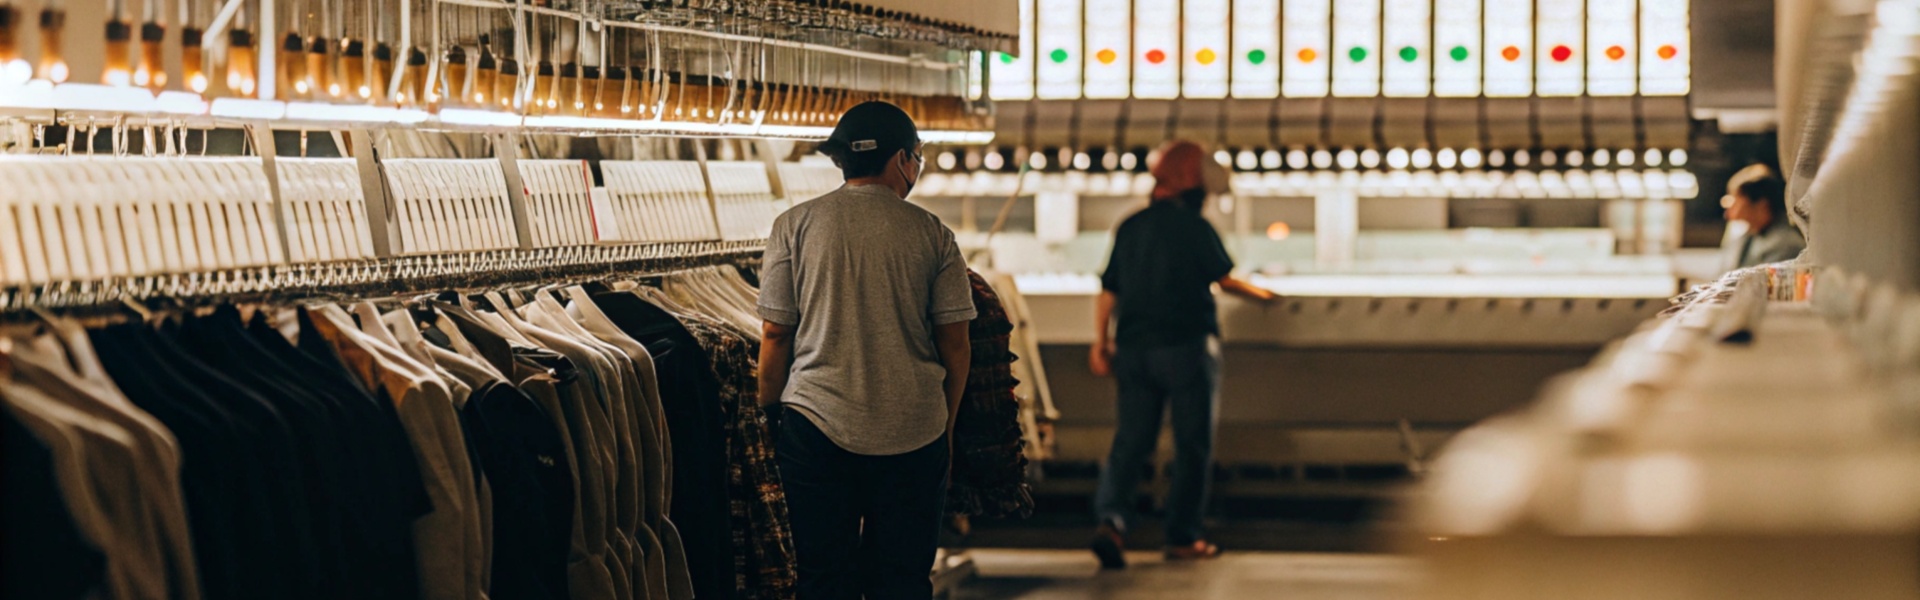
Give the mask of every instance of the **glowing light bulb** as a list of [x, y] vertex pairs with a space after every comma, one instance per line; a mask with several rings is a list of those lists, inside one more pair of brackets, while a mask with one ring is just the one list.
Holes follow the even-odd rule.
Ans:
[[1370, 148], [1363, 151], [1359, 154], [1359, 161], [1362, 166], [1369, 169], [1377, 168], [1381, 163], [1381, 154], [1375, 150]]
[[1279, 241], [1287, 239], [1290, 235], [1291, 228], [1288, 224], [1282, 221], [1275, 221], [1268, 226], [1266, 230], [1266, 235], [1270, 240]]
[[1047, 168], [1048, 161], [1044, 154], [1037, 152], [1032, 152], [1029, 157], [1028, 163], [1030, 167], [1035, 170], [1041, 170]]
[[1570, 150], [1566, 157], [1566, 163], [1571, 167], [1580, 167], [1584, 166], [1585, 156], [1583, 152], [1579, 150]]
[[[305, 94], [309, 92], [309, 87], [306, 81], [302, 80], [294, 82], [295, 91], [301, 94]], [[234, 77], [229, 77], [229, 87], [239, 87], [233, 81]]]
[[1611, 163], [1612, 153], [1604, 150], [1596, 150], [1593, 155], [1593, 164], [1597, 167], [1608, 167]]
[[1004, 165], [1004, 159], [999, 152], [989, 152], [984, 159], [984, 167], [989, 170], [1000, 170]]
[[1326, 169], [1332, 167], [1334, 163], [1334, 156], [1332, 152], [1324, 149], [1319, 149], [1312, 154], [1311, 163], [1314, 168], [1321, 169]]
[[1408, 151], [1402, 148], [1391, 148], [1386, 155], [1386, 162], [1389, 167], [1393, 169], [1404, 169], [1411, 165], [1411, 157]]
[[103, 79], [107, 85], [118, 87], [125, 87], [130, 85], [131, 76], [126, 70], [118, 69], [112, 69], [105, 72]]
[[6, 63], [0, 70], [0, 83], [11, 85], [19, 85], [24, 84], [32, 78], [32, 65], [23, 59], [14, 59]]
[[1668, 161], [1672, 166], [1679, 167], [1683, 167], [1688, 163], [1689, 157], [1688, 152], [1683, 149], [1675, 149], [1669, 152]]
[[1233, 163], [1232, 155], [1223, 149], [1215, 152], [1213, 156], [1216, 163], [1223, 167], [1231, 167]]
[[1121, 169], [1130, 171], [1136, 168], [1138, 164], [1138, 157], [1132, 153], [1125, 153], [1120, 156], [1119, 163]]
[[1547, 150], [1542, 152], [1541, 159], [1541, 163], [1543, 166], [1552, 167], [1557, 165], [1559, 160], [1558, 154], [1552, 150]]
[[483, 104], [487, 102], [486, 97], [484, 93], [474, 93], [474, 102], [476, 103]]
[[[1091, 168], [1091, 158], [1086, 152], [1079, 152], [1074, 155], [1072, 162], [1074, 169], [1083, 171]], [[944, 157], [949, 155], [942, 155]]]
[[342, 93], [342, 87], [337, 83], [333, 83], [328, 86], [327, 92], [330, 96], [339, 97]]
[[1101, 165], [1103, 169], [1110, 171], [1117, 169], [1120, 163], [1120, 155], [1116, 152], [1109, 151], [1103, 154], [1101, 160]]
[[69, 66], [63, 61], [56, 61], [49, 69], [49, 79], [55, 83], [64, 83], [69, 79], [70, 73]]
[[1470, 148], [1460, 152], [1460, 163], [1463, 167], [1471, 169], [1480, 167], [1482, 159], [1482, 153], [1476, 149]]
[[133, 73], [132, 80], [134, 84], [143, 87], [152, 83], [152, 73], [144, 67], [136, 69]]
[[1292, 169], [1298, 170], [1307, 168], [1309, 165], [1309, 157], [1307, 152], [1301, 149], [1295, 149], [1288, 152], [1286, 159], [1287, 166]]
[[371, 98], [372, 94], [372, 89], [368, 86], [363, 85], [358, 88], [358, 95], [363, 99]]
[[1634, 153], [1630, 150], [1626, 149], [1621, 149], [1617, 151], [1614, 162], [1623, 167], [1628, 167], [1633, 166], [1635, 159]]
[[1451, 169], [1456, 166], [1458, 157], [1455, 151], [1451, 148], [1443, 148], [1437, 153], [1436, 158], [1438, 167], [1444, 169]]
[[1271, 148], [1261, 153], [1260, 160], [1261, 167], [1268, 170], [1272, 170], [1279, 169], [1283, 163], [1283, 158], [1280, 152]]
[[952, 170], [955, 166], [957, 160], [953, 153], [941, 153], [936, 160], [937, 166], [942, 170]]
[[1489, 152], [1487, 158], [1488, 165], [1495, 168], [1501, 168], [1507, 165], [1507, 156], [1504, 151], [1495, 149]]
[[1662, 164], [1664, 157], [1660, 151], [1653, 149], [1649, 149], [1645, 151], [1643, 161], [1647, 166], [1656, 167]]
[[1336, 161], [1340, 168], [1349, 170], [1354, 169], [1358, 166], [1360, 161], [1358, 153], [1351, 149], [1342, 149], [1336, 157]]
[[191, 90], [197, 93], [203, 93], [207, 91], [209, 84], [207, 77], [203, 74], [196, 73], [189, 81], [188, 85]]
[[1412, 151], [1410, 157], [1411, 167], [1418, 169], [1429, 169], [1433, 164], [1433, 153], [1429, 150], [1425, 148], [1419, 148]]
[[1235, 155], [1235, 166], [1241, 170], [1248, 171], [1258, 168], [1258, 158], [1256, 154], [1250, 150], [1243, 149]]
[[1522, 167], [1526, 167], [1530, 165], [1531, 161], [1531, 154], [1526, 150], [1522, 149], [1514, 152], [1512, 156], [1512, 161], [1515, 166]]

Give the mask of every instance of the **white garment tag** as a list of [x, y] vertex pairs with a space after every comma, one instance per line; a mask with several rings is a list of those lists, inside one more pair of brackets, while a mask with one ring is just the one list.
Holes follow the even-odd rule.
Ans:
[[613, 212], [611, 194], [603, 187], [596, 187], [589, 190], [590, 216], [594, 232], [594, 241], [599, 242], [612, 241], [622, 239], [618, 221]]

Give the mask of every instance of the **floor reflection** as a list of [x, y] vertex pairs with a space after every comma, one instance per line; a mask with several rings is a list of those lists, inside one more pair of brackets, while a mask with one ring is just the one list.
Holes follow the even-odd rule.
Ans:
[[952, 600], [1129, 600], [1194, 599], [1246, 600], [1276, 598], [1295, 600], [1400, 600], [1410, 598], [1420, 573], [1416, 562], [1406, 558], [1374, 554], [1236, 553], [1200, 563], [1165, 563], [1156, 552], [1130, 553], [1131, 569], [1115, 572], [1101, 572], [1091, 554], [1083, 551], [1053, 550], [974, 550], [979, 576], [958, 589]]

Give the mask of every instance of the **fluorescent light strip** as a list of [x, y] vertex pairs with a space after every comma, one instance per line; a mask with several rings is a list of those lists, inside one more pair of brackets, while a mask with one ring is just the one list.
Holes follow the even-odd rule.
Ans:
[[218, 98], [212, 102], [209, 112], [214, 117], [267, 120], [285, 118], [287, 107], [284, 102], [234, 98]]
[[303, 102], [293, 102], [286, 106], [286, 119], [323, 122], [417, 124], [425, 121], [427, 116], [426, 112], [415, 110], [403, 110], [395, 108], [365, 105], [343, 105]]

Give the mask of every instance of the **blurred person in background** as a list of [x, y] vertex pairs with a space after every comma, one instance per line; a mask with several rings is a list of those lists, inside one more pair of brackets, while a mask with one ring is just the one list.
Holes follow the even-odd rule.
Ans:
[[1173, 141], [1159, 151], [1159, 161], [1150, 167], [1156, 182], [1149, 206], [1126, 219], [1118, 228], [1096, 306], [1095, 341], [1090, 354], [1090, 367], [1097, 376], [1116, 376], [1118, 424], [1108, 460], [1102, 470], [1095, 507], [1100, 522], [1091, 547], [1106, 569], [1125, 568], [1124, 539], [1139, 477], [1155, 447], [1164, 413], [1170, 410], [1175, 446], [1172, 480], [1166, 503], [1165, 554], [1174, 561], [1217, 557], [1221, 549], [1206, 540], [1201, 522], [1209, 493], [1220, 371], [1219, 327], [1212, 287], [1259, 302], [1273, 301], [1277, 295], [1231, 275], [1234, 265], [1214, 227], [1202, 216], [1206, 201], [1216, 187], [1209, 184], [1210, 155], [1195, 142]]
[[1723, 270], [1732, 270], [1795, 259], [1807, 246], [1802, 234], [1790, 221], [1785, 200], [1786, 187], [1784, 181], [1764, 165], [1753, 165], [1735, 174], [1728, 184], [1729, 193], [1722, 199], [1729, 230], [1722, 247]]

